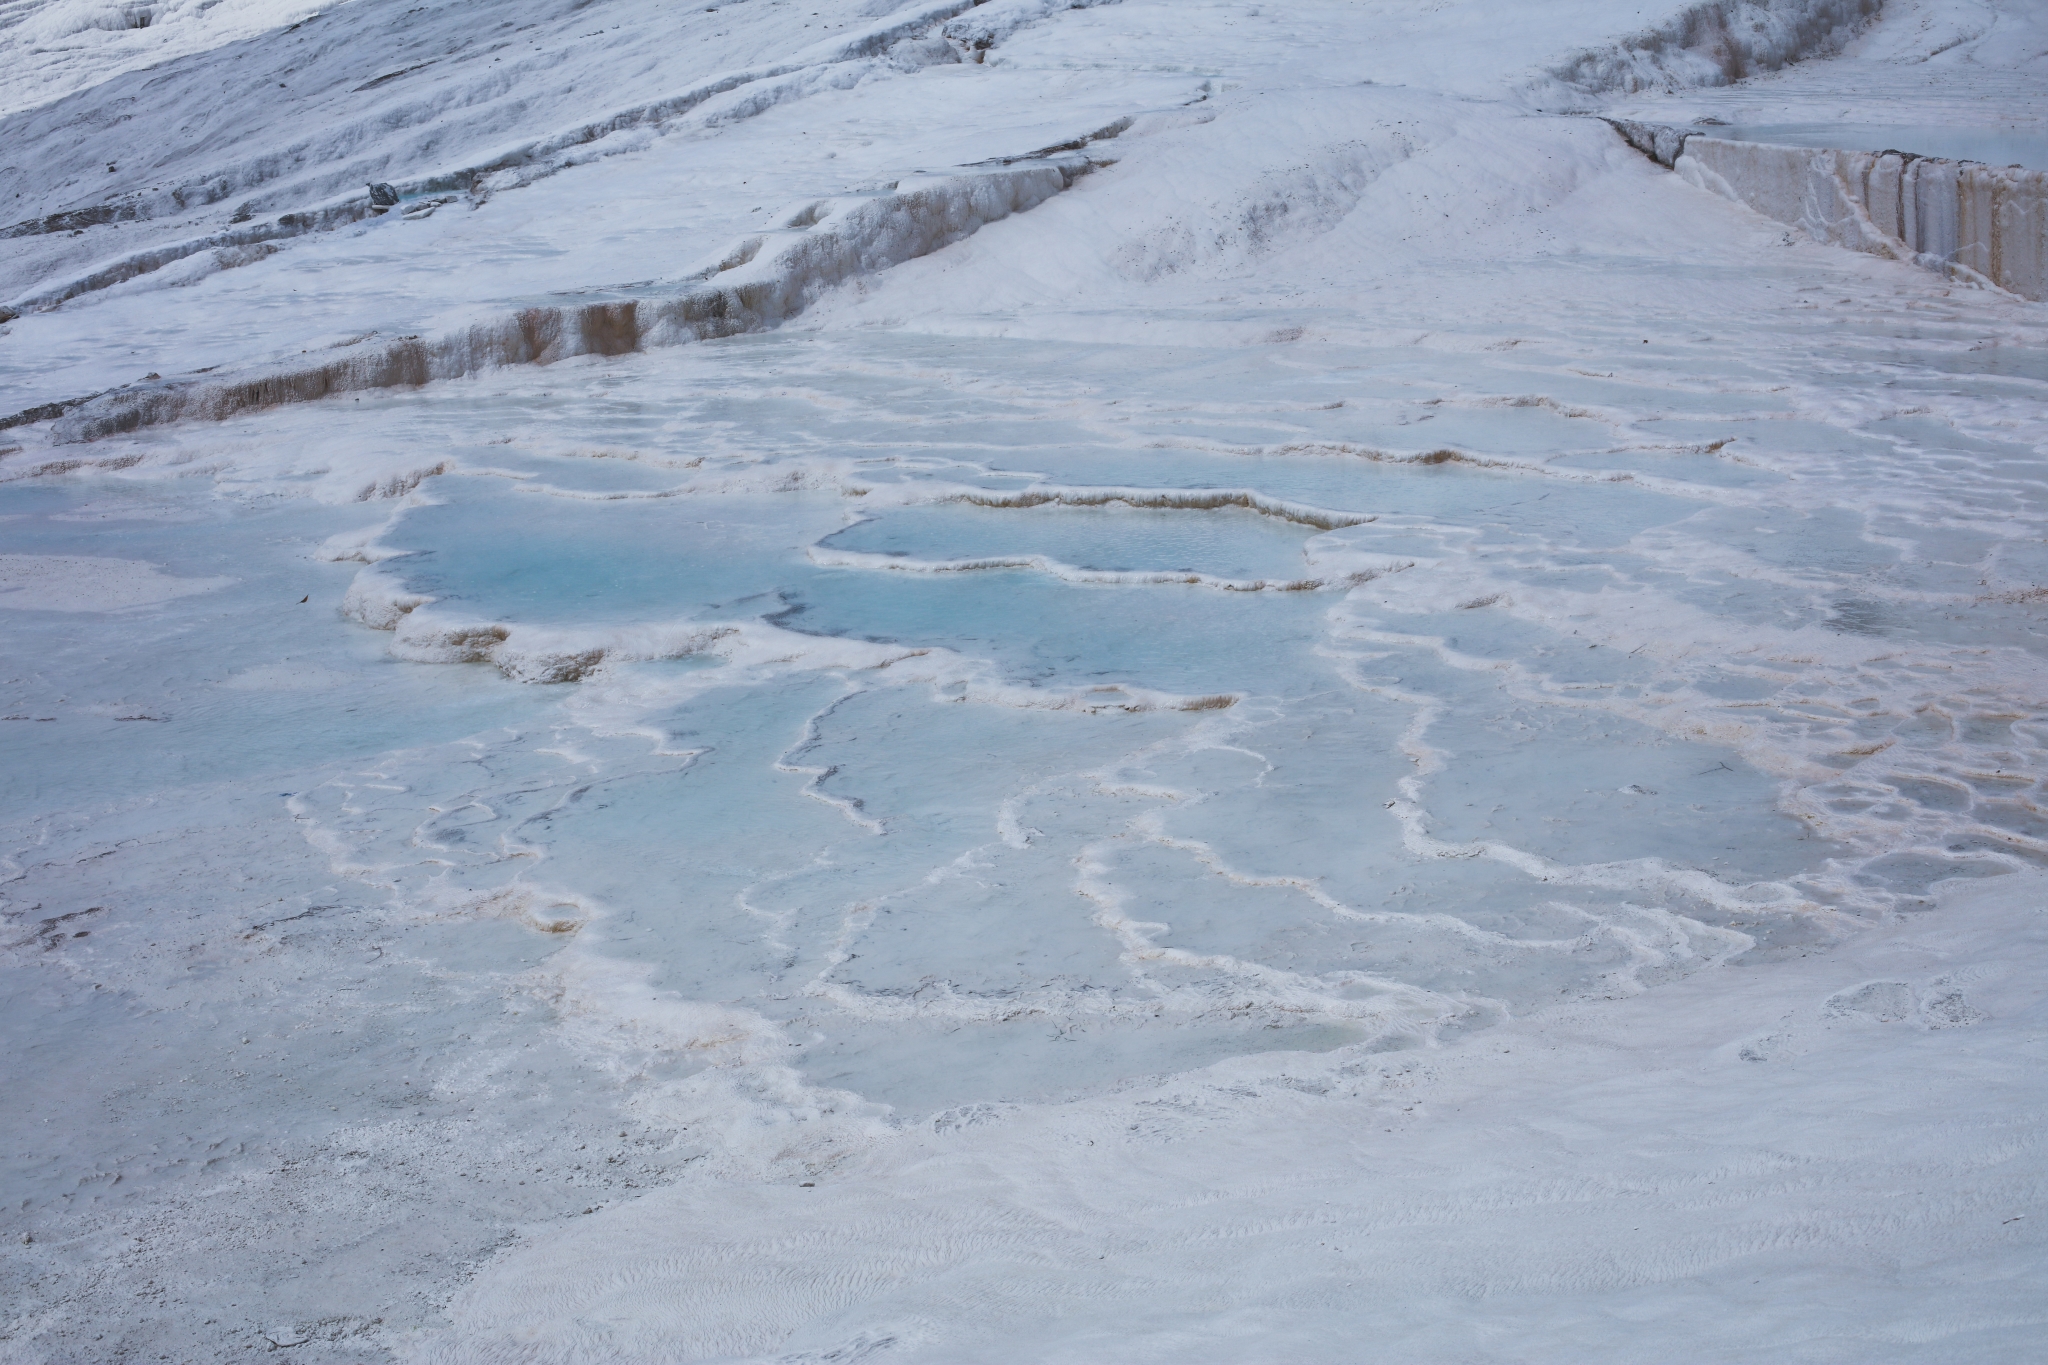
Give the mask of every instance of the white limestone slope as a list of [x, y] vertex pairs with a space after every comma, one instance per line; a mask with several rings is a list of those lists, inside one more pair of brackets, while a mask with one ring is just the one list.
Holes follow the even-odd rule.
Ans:
[[[251, 392], [328, 392], [330, 369], [386, 383], [465, 373], [475, 364], [581, 352], [577, 346], [470, 346], [453, 334], [508, 326], [528, 295], [566, 290], [622, 292], [629, 279], [677, 279], [745, 250], [739, 198], [830, 195], [921, 170], [1081, 142], [1137, 114], [1202, 98], [1206, 85], [1189, 77], [1224, 58], [1204, 28], [1171, 39], [1197, 66], [1117, 85], [1073, 75], [1060, 82], [1058, 124], [1015, 115], [1053, 93], [988, 55], [1002, 43], [1035, 67], [1028, 34], [1064, 9], [1014, 3], [844, 6], [796, 29], [775, 0], [656, 18], [618, 0], [597, 29], [594, 14], [544, 5], [506, 17], [484, 42], [456, 11], [385, 12], [384, 0], [358, 0], [328, 16], [175, 62], [149, 79], [122, 75], [8, 118], [4, 136], [26, 150], [0, 184], [18, 214], [0, 285], [38, 362], [26, 371], [0, 365], [0, 405], [12, 423], [45, 419], [140, 380], [142, 373], [297, 370], [295, 359], [390, 333], [478, 356], [417, 364], [383, 346], [314, 364], [288, 385], [241, 375]], [[1830, 0], [1787, 0], [1774, 7], [1692, 12], [1561, 68], [1529, 72], [1529, 54], [1596, 40], [1614, 21], [1602, 5], [1583, 2], [1445, 21], [1390, 11], [1353, 36], [1348, 17], [1313, 6], [1301, 14], [1310, 29], [1338, 20], [1351, 42], [1287, 67], [1311, 86], [1354, 81], [1392, 35], [1403, 55], [1377, 79], [1410, 83], [1423, 60], [1437, 89], [1573, 100], [1643, 84], [1631, 62], [1650, 62], [1665, 83], [1725, 82], [1752, 45], [1776, 63], [1830, 50], [1865, 16]], [[720, 136], [714, 166], [682, 140], [786, 110], [756, 135], [780, 145], [790, 138], [792, 101], [841, 125], [893, 121], [910, 132], [821, 153], [844, 164], [780, 176], [739, 151], [747, 137]], [[578, 209], [593, 195], [668, 200], [679, 190], [689, 206], [616, 236], [588, 234]], [[139, 114], [170, 109], [185, 120], [160, 152], [120, 165]], [[66, 432], [123, 429], [188, 404], [147, 392], [115, 398], [119, 414]], [[561, 171], [622, 156], [632, 161], [600, 189], [589, 181], [527, 189]], [[490, 242], [477, 270], [415, 269], [466, 236]], [[686, 55], [619, 70], [621, 51], [643, 51], [652, 29], [681, 24], [660, 40]], [[1153, 36], [1156, 19], [1141, 6], [1107, 38], [1112, 63], [1127, 35]], [[166, 336], [159, 289], [198, 289], [180, 302], [190, 321]], [[223, 76], [242, 91], [232, 125], [211, 118]], [[363, 182], [391, 182], [404, 202], [380, 218]], [[966, 61], [978, 90], [931, 78]], [[153, 352], [106, 344], [110, 335], [158, 337]], [[439, 215], [443, 221], [393, 240], [395, 222]], [[420, 60], [358, 80], [396, 51]], [[490, 220], [451, 229], [445, 219], [467, 207]], [[318, 291], [278, 281], [318, 269]], [[707, 170], [722, 178], [726, 202], [704, 193]], [[107, 180], [83, 176], [86, 160], [107, 162]], [[1073, 101], [1075, 83], [1096, 85], [1084, 108]], [[272, 306], [282, 293], [299, 295], [283, 319]], [[522, 203], [508, 210], [490, 201], [517, 189]], [[217, 396], [194, 411], [238, 409]], [[915, 92], [892, 87], [922, 70]]]
[[[521, 332], [519, 318], [565, 294], [680, 308], [695, 282], [742, 266], [792, 301], [821, 282], [806, 253], [760, 252], [763, 232], [808, 230], [834, 201], [845, 207], [907, 181], [992, 161], [960, 186], [1023, 184], [1033, 175], [999, 168], [1048, 147], [1081, 147], [1148, 111], [1201, 98], [1201, 80], [1163, 74], [1116, 81], [1034, 72], [1007, 78], [966, 61], [938, 30], [960, 4], [856, 10], [817, 23], [837, 35], [819, 40], [771, 2], [695, 16], [716, 30], [680, 35], [686, 59], [653, 62], [622, 87], [611, 47], [529, 32], [520, 72], [459, 36], [444, 64], [485, 85], [334, 127], [330, 107], [388, 98], [352, 90], [357, 65], [388, 59], [352, 27], [311, 45], [304, 32], [272, 35], [230, 56], [294, 69], [314, 87], [223, 137], [211, 128], [219, 74], [194, 57], [156, 80], [192, 108], [180, 142], [148, 168], [166, 200], [78, 201], [76, 127], [130, 127], [136, 96], [118, 81], [11, 119], [19, 145], [53, 149], [21, 160], [15, 200], [36, 210], [8, 239], [17, 345], [0, 358], [0, 402], [14, 424], [48, 419], [108, 390], [143, 387], [120, 402], [129, 426], [145, 411], [187, 406], [140, 385], [145, 373], [182, 392], [196, 371], [210, 389], [298, 375], [272, 392], [327, 392], [330, 371], [400, 383], [489, 363], [582, 353], [580, 344], [469, 341], [472, 331]], [[846, 241], [853, 269], [877, 270], [911, 250], [901, 224], [918, 218], [927, 248], [952, 238], [968, 216], [998, 212], [986, 188], [945, 195], [932, 179], [898, 196], [887, 227], [872, 212], [842, 213], [812, 240]], [[384, 18], [365, 5], [334, 16], [417, 45], [416, 17]], [[406, 197], [391, 213], [373, 213], [362, 181], [391, 179]], [[640, 15], [620, 12], [601, 38], [644, 45]], [[204, 186], [190, 191], [161, 184], [158, 163], [189, 164]], [[638, 330], [608, 324], [605, 346], [638, 345]], [[1045, 164], [1067, 179], [1084, 163], [1069, 154]], [[242, 181], [269, 187], [238, 209]], [[712, 331], [772, 323], [781, 303], [762, 316]], [[408, 355], [421, 348], [449, 353], [429, 363]], [[593, 232], [590, 205], [611, 205]]]
[[319, 12], [324, 6], [297, 0], [153, 0], [149, 3], [120, 3], [116, 0], [10, 0], [0, 8], [0, 115], [32, 108], [118, 76], [292, 25]]
[[674, 1187], [504, 1257], [455, 1301], [455, 1329], [416, 1358], [431, 1362], [713, 1360], [1336, 1362], [1415, 1360], [1916, 1362], [2028, 1358], [2048, 1322], [2039, 1069], [2048, 1032], [2037, 976], [2048, 964], [2042, 882], [2033, 879], [1875, 934], [1836, 954], [1678, 985], [1626, 1006], [1559, 1010], [1500, 1029], [1454, 1053], [1363, 1063], [1225, 1064], [1119, 1097], [1048, 1113], [989, 1113], [862, 1154], [808, 1186]]

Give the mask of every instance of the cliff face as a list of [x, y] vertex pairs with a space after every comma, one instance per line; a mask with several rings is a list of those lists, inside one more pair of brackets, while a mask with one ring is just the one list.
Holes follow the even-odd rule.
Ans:
[[2044, 262], [2048, 262], [2048, 172], [1926, 157], [1895, 151], [1873, 153], [1784, 147], [1694, 135], [1684, 138], [1674, 168], [1693, 183], [1714, 190], [1824, 242], [1951, 271], [2036, 301], [2044, 299]]

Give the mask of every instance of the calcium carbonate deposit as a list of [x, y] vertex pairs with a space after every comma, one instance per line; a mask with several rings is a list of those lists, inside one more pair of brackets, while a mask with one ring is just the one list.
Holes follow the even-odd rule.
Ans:
[[1369, 1362], [1980, 1362], [2040, 1359], [2048, 1328], [2048, 306], [2038, 301], [2048, 207], [2048, 10], [2027, 0], [461, 0], [0, 0], [0, 1362], [1354, 1364]]

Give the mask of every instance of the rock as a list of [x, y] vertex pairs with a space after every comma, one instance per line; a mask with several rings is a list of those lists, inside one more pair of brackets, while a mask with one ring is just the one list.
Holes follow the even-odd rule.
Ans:
[[372, 206], [380, 211], [396, 205], [399, 201], [400, 196], [394, 187], [387, 183], [373, 182], [368, 185]]
[[1611, 118], [1604, 118], [1632, 147], [1667, 168], [1672, 168], [1683, 149], [1690, 130], [1668, 126]]

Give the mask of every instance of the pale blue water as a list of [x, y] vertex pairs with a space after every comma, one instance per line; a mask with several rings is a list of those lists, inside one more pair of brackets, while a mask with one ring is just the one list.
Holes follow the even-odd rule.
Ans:
[[[414, 503], [328, 507], [155, 483], [4, 488], [15, 553], [119, 554], [238, 583], [134, 614], [150, 665], [95, 672], [67, 616], [16, 614], [15, 636], [41, 655], [9, 706], [70, 705], [62, 724], [11, 723], [26, 810], [154, 785], [263, 776], [300, 831], [407, 914], [499, 922], [523, 887], [584, 926], [548, 947], [585, 980], [748, 1012], [805, 1079], [917, 1114], [965, 1103], [1071, 1094], [1252, 1050], [1415, 1046], [1559, 999], [1633, 992], [1735, 953], [1789, 951], [1828, 935], [1824, 905], [1865, 910], [2012, 864], [2002, 790], [1824, 782], [1838, 751], [1922, 743], [1874, 698], [1912, 683], [1915, 649], [2041, 647], [2023, 604], [1928, 612], [1912, 594], [1966, 590], [1989, 543], [1960, 525], [1792, 501], [1783, 469], [1815, 453], [1889, 473], [1954, 458], [1954, 505], [1996, 504], [2001, 452], [1945, 428], [1770, 418], [1720, 392], [1570, 376], [1537, 402], [1482, 358], [1434, 357], [1458, 382], [1424, 384], [1411, 356], [1327, 348], [1317, 369], [1255, 355], [1128, 351], [1095, 356], [1096, 379], [1148, 402], [1074, 401], [1065, 350], [1022, 343], [780, 336], [634, 358], [591, 384], [523, 372], [360, 404], [384, 442], [452, 457]], [[578, 684], [521, 687], [486, 665], [403, 665], [332, 610], [356, 566], [307, 559], [325, 536], [390, 517], [381, 566], [446, 618], [602, 641], [694, 621], [757, 632], [680, 658], [622, 654]], [[1244, 490], [1360, 523], [1328, 531], [1243, 507], [977, 506], [960, 493]], [[1924, 852], [1883, 862], [1787, 809], [1783, 772], [1799, 764], [1845, 817], [1931, 831]], [[1359, 587], [1249, 592], [1178, 582], [1064, 581], [1066, 570], [1277, 581], [1365, 572]], [[279, 661], [319, 663], [329, 681], [308, 690], [251, 690], [228, 680]], [[166, 710], [163, 723], [75, 715], [82, 697]], [[323, 440], [311, 409], [265, 417], [278, 441]], [[468, 940], [440, 936], [414, 951], [463, 972]], [[1973, 744], [2019, 743], [2021, 731], [1972, 714]], [[951, 561], [1035, 557], [1043, 566], [930, 571]], [[57, 518], [129, 499], [139, 520]], [[1775, 772], [1743, 757], [1743, 741], [1786, 755]], [[662, 1076], [692, 1074], [687, 1051], [658, 1062]]]
[[[469, 407], [577, 416], [580, 446], [464, 444], [464, 459], [527, 478], [442, 478], [383, 540], [406, 554], [382, 567], [460, 618], [569, 630], [689, 620], [762, 623], [789, 633], [790, 662], [732, 677], [716, 658], [628, 663], [560, 695], [629, 696], [635, 734], [506, 733], [460, 751], [426, 751], [316, 793], [307, 812], [402, 866], [432, 850], [433, 882], [503, 880], [503, 848], [541, 851], [533, 876], [603, 907], [587, 944], [674, 997], [740, 1003], [783, 1026], [805, 1076], [916, 1112], [981, 1100], [1065, 1094], [1250, 1050], [1411, 1044], [1577, 992], [1635, 989], [1734, 949], [1731, 917], [1789, 944], [1810, 930], [1762, 904], [1741, 916], [1679, 888], [1657, 869], [1701, 869], [1729, 888], [1812, 872], [1831, 851], [1775, 806], [1776, 781], [1719, 744], [1662, 733], [1627, 715], [1628, 699], [1656, 691], [1662, 664], [1573, 641], [1572, 626], [1488, 610], [1372, 610], [1373, 591], [1233, 592], [1186, 584], [1069, 582], [1031, 567], [907, 572], [889, 565], [1032, 556], [1081, 570], [1292, 579], [1365, 552], [1403, 592], [1491, 565], [1527, 590], [1652, 592], [1742, 621], [1809, 622], [1826, 613], [1810, 590], [1686, 572], [1642, 539], [1683, 532], [1737, 542], [1770, 518], [1612, 475], [1691, 459], [1702, 490], [1769, 483], [1774, 476], [1698, 452], [1727, 422], [1618, 437], [1612, 423], [1531, 403], [1419, 403], [1396, 379], [1365, 405], [1204, 420], [1205, 449], [1179, 447], [1177, 402], [1213, 401], [1226, 362], [1171, 352], [1118, 359], [1165, 396], [1134, 430], [1014, 393], [1002, 400], [902, 366], [1000, 364], [1013, 376], [1053, 357], [1017, 343], [871, 342], [842, 357], [801, 340], [753, 340], [689, 357], [684, 380], [593, 399], [497, 398]], [[946, 501], [956, 489], [1233, 489], [1376, 520], [1329, 532], [1243, 508], [985, 507]], [[1430, 837], [1618, 872], [1564, 887], [1488, 856], [1416, 857], [1393, 810], [1418, 770], [1409, 747], [1422, 703], [1440, 770], [1422, 780]], [[942, 653], [1009, 696], [802, 662], [804, 642], [843, 638]], [[1844, 526], [1800, 526], [1754, 553], [1799, 572], [1859, 575], [1896, 557]], [[1598, 470], [1576, 482], [1455, 463], [1385, 463], [1396, 439]], [[1563, 709], [1440, 653], [1532, 667], [1554, 696], [1611, 694], [1620, 710]], [[1227, 710], [1122, 712], [1138, 693], [1235, 697]], [[441, 404], [428, 397], [386, 417], [431, 431]], [[1356, 632], [1373, 621], [1402, 637], [1372, 644]], [[1253, 452], [1219, 449], [1234, 422]], [[1253, 356], [1232, 380], [1262, 382]]]

